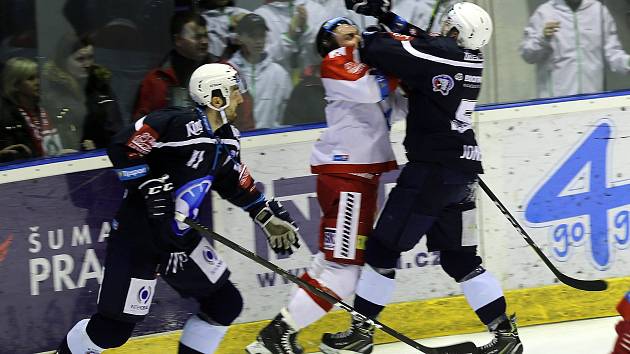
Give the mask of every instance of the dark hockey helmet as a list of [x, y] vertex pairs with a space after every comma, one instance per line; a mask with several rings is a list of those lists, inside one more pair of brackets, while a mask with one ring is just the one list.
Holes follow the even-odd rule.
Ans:
[[353, 21], [348, 18], [344, 17], [337, 17], [327, 21], [323, 23], [319, 30], [317, 34], [315, 43], [317, 51], [321, 57], [325, 57], [329, 52], [339, 47], [334, 39], [334, 31], [338, 25], [343, 24], [348, 24], [353, 26], [357, 26]]

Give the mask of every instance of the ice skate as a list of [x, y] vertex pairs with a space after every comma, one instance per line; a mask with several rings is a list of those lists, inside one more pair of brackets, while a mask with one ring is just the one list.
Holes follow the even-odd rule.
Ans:
[[325, 333], [322, 338], [322, 342], [320, 345], [320, 350], [326, 354], [350, 354], [354, 353], [367, 354], [371, 353], [373, 349], [373, 339], [375, 328], [373, 323], [364, 321], [358, 318], [354, 317], [350, 328], [344, 332], [332, 333]]
[[479, 347], [479, 354], [523, 354], [523, 346], [519, 338], [518, 332], [516, 324], [516, 318], [513, 314], [509, 319], [506, 317], [495, 327], [497, 328], [490, 331], [494, 334], [494, 339], [488, 344]]
[[250, 354], [300, 354], [304, 353], [303, 349], [297, 342], [297, 335], [298, 333], [286, 318], [288, 314], [283, 309], [267, 326], [260, 331], [256, 341], [246, 347], [246, 352]]

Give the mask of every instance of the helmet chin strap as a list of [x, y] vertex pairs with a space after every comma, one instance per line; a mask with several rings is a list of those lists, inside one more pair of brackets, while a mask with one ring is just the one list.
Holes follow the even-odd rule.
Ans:
[[225, 112], [225, 109], [223, 109], [219, 111], [222, 121], [223, 124], [227, 124], [228, 122], [227, 116]]

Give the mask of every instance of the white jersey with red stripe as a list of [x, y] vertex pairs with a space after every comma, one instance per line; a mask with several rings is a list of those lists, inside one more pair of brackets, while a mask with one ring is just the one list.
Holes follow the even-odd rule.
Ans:
[[328, 102], [325, 110], [328, 127], [314, 146], [311, 157], [311, 172], [316, 173], [382, 173], [396, 168], [396, 162], [389, 138], [390, 119], [392, 114], [396, 81], [377, 74], [365, 64], [360, 62], [357, 50], [351, 47], [342, 47], [330, 52], [323, 60], [321, 66], [321, 77], [325, 91], [325, 98]]

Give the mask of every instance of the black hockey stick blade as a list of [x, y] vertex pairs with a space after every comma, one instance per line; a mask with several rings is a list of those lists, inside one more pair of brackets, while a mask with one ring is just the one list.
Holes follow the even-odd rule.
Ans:
[[601, 280], [586, 280], [573, 278], [559, 271], [528, 234], [525, 230], [498, 198], [490, 189], [484, 181], [480, 177], [479, 182], [480, 186], [508, 220], [512, 224], [525, 240], [534, 250], [541, 259], [557, 278], [561, 282], [569, 286], [580, 290], [589, 291], [605, 291], [608, 287], [607, 281]]
[[355, 316], [367, 321], [371, 321], [378, 328], [402, 342], [426, 354], [478, 354], [478, 350], [474, 343], [470, 342], [466, 342], [444, 347], [428, 347], [418, 343], [386, 325], [376, 320], [369, 319], [357, 311], [349, 305], [317, 287], [310, 284], [292, 274], [280, 267], [248, 250], [241, 246], [180, 213], [176, 213], [175, 218], [179, 221], [185, 223], [200, 233], [216, 241], [221, 243], [244, 256], [257, 263], [280, 275], [287, 280], [292, 282], [330, 303], [350, 313]]

